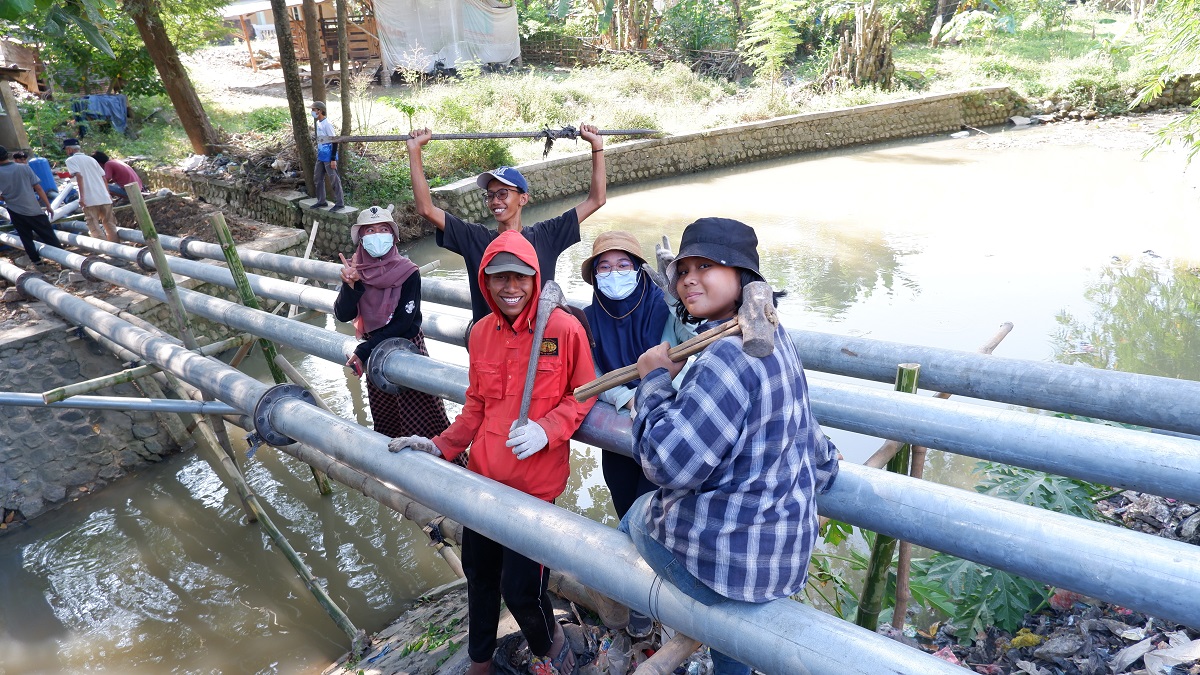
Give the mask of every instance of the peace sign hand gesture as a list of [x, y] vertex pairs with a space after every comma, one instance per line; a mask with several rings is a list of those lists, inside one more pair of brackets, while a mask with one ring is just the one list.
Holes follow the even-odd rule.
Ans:
[[350, 286], [354, 286], [356, 282], [361, 279], [361, 274], [351, 261], [348, 261], [342, 253], [338, 253], [343, 266], [340, 272], [343, 282]]

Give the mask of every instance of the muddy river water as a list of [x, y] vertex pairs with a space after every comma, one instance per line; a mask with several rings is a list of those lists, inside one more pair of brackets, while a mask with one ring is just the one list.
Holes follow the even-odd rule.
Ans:
[[[960, 139], [941, 138], [791, 159], [613, 189], [606, 206], [584, 224], [582, 243], [563, 255], [556, 274], [570, 296], [587, 297], [577, 269], [597, 234], [612, 227], [633, 230], [647, 249], [665, 233], [675, 244], [686, 223], [707, 215], [735, 217], [756, 226], [767, 280], [789, 292], [779, 311], [787, 326], [973, 351], [1008, 320], [1016, 326], [995, 353], [1200, 380], [1200, 190], [1176, 154], [1140, 156], [1146, 139], [1130, 121], [1110, 121], [1110, 134], [1040, 129]], [[178, 456], [35, 521], [32, 526], [0, 539], [0, 673], [105, 671], [127, 673], [286, 673], [318, 670], [344, 650], [347, 642], [256, 528], [241, 525], [240, 507], [202, 461], [189, 454]], [[285, 533], [359, 627], [378, 631], [423, 591], [453, 579], [418, 528], [368, 499], [339, 487], [328, 499], [317, 496], [306, 466], [266, 449], [246, 463], [248, 479]], [[362, 388], [340, 367], [287, 351], [338, 413], [367, 423]], [[597, 450], [579, 446], [570, 486], [560, 505], [615, 525], [600, 474]], [[927, 477], [967, 487], [975, 461], [932, 452]], [[463, 279], [462, 261], [424, 240], [409, 249], [418, 264], [440, 257], [439, 277]], [[829, 433], [850, 461], [861, 461], [879, 445], [878, 440], [832, 429]], [[558, 214], [573, 202], [535, 205], [525, 222]], [[434, 357], [465, 363], [463, 350], [431, 344]]]

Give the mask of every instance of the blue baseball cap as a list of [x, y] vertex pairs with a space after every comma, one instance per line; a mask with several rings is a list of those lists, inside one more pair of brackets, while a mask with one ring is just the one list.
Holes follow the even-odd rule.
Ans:
[[491, 180], [497, 180], [504, 184], [517, 188], [521, 193], [528, 193], [528, 183], [521, 173], [516, 169], [512, 167], [502, 166], [490, 172], [480, 174], [477, 179], [477, 185], [482, 189], [486, 190]]

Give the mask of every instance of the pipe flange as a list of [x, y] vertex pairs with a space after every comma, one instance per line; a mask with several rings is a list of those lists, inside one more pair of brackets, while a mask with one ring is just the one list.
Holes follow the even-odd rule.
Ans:
[[186, 236], [180, 240], [179, 247], [179, 252], [182, 257], [191, 260], [202, 260], [201, 256], [197, 256], [189, 251], [189, 245], [193, 243], [201, 243], [203, 241], [193, 236]]
[[97, 256], [93, 255], [86, 257], [80, 266], [80, 272], [86, 280], [93, 282], [101, 282], [102, 280], [94, 275], [89, 269], [94, 265], [100, 263], [105, 263], [105, 261]]
[[253, 417], [255, 432], [267, 443], [273, 446], [282, 446], [294, 443], [293, 439], [275, 430], [272, 426], [270, 420], [272, 411], [279, 402], [286, 399], [297, 399], [310, 404], [315, 404], [315, 399], [311, 392], [295, 384], [282, 384], [274, 386], [264, 394], [255, 407]]
[[367, 369], [368, 380], [377, 388], [389, 394], [398, 394], [408, 390], [405, 386], [396, 384], [385, 377], [383, 370], [383, 365], [389, 355], [397, 351], [405, 351], [420, 354], [415, 344], [408, 340], [398, 337], [385, 340], [377, 345], [373, 350], [368, 360]]
[[24, 284], [29, 280], [34, 279], [46, 282], [45, 276], [41, 272], [26, 271], [19, 275], [15, 281], [15, 285], [17, 289], [28, 297], [33, 298], [37, 297], [25, 289]]
[[144, 247], [138, 250], [136, 257], [136, 262], [142, 269], [148, 272], [156, 272], [157, 268], [153, 263], [153, 251], [148, 247]]

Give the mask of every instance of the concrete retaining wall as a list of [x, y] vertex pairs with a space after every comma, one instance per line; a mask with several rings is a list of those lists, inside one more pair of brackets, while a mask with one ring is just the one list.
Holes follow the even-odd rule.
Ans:
[[[957, 131], [964, 125], [980, 127], [1002, 124], [1024, 102], [1008, 87], [989, 87], [816, 113], [803, 114], [659, 139], [633, 141], [612, 146], [606, 151], [608, 184], [617, 185], [747, 163], [789, 155], [902, 138]], [[147, 171], [149, 184], [191, 194], [236, 213], [280, 226], [311, 228], [313, 220], [321, 220], [313, 255], [328, 259], [350, 250], [349, 227], [357, 218], [357, 209], [352, 208], [336, 214], [304, 208], [312, 202], [299, 193], [256, 193], [236, 182], [165, 170]], [[537, 200], [555, 199], [586, 192], [590, 181], [590, 152], [520, 166], [531, 185], [531, 192]], [[433, 190], [435, 204], [468, 220], [483, 221], [489, 216], [472, 178]], [[415, 226], [420, 219], [411, 211], [411, 194], [399, 193], [394, 196], [400, 218]], [[428, 226], [409, 231], [429, 232]]]
[[[5, 406], [0, 415], [0, 516], [6, 517], [13, 511], [28, 519], [89, 492], [141, 466], [158, 461], [178, 449], [152, 413], [16, 407]], [[114, 372], [120, 364], [89, 339], [79, 338], [69, 326], [53, 316], [44, 316], [41, 321], [6, 331], [0, 341], [0, 391], [40, 392]], [[142, 396], [133, 386], [125, 383], [100, 393], [122, 396]]]

